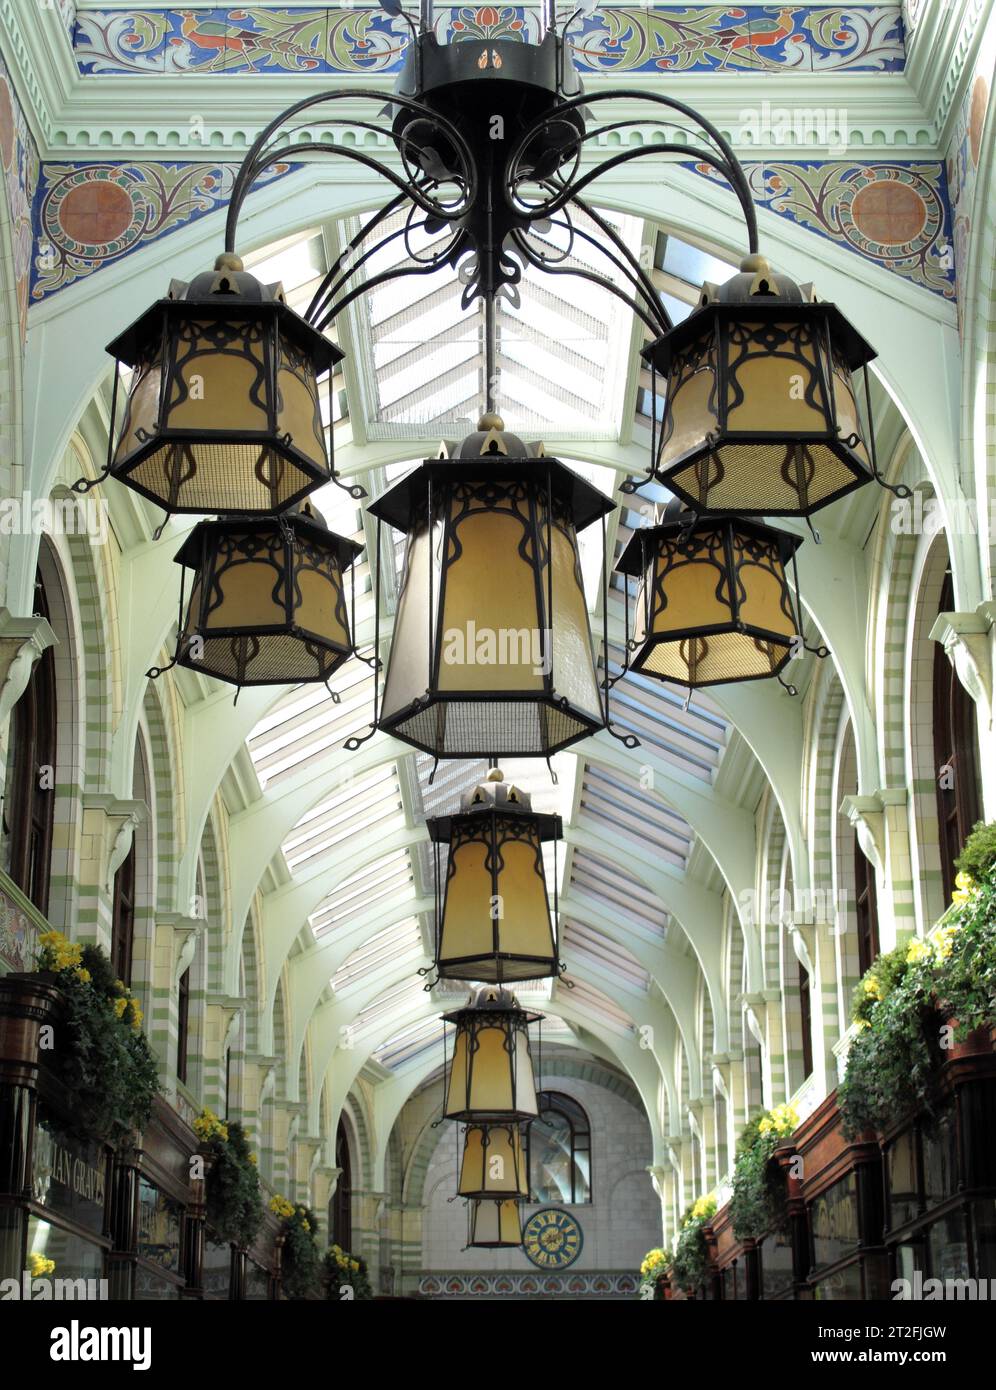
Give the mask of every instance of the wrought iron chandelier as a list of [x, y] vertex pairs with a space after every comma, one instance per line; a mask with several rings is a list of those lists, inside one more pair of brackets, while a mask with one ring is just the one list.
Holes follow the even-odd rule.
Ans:
[[[439, 758], [550, 755], [603, 728], [633, 748], [638, 741], [611, 726], [606, 521], [615, 504], [557, 460], [504, 429], [496, 315], [502, 300], [518, 309], [525, 270], [579, 278], [622, 301], [649, 331], [651, 451], [646, 476], [622, 484], [628, 493], [655, 479], [685, 505], [629, 544], [619, 568], [644, 584], [634, 641], [627, 638], [626, 668], [693, 686], [779, 675], [802, 623], [786, 577], [799, 540], [762, 523], [764, 515], [805, 518], [871, 480], [889, 488], [877, 465], [867, 368], [875, 352], [836, 308], [772, 270], [759, 251], [756, 213], [742, 166], [720, 130], [676, 96], [636, 89], [583, 93], [554, 0], [543, 0], [539, 43], [490, 38], [440, 45], [433, 30], [431, 0], [421, 0], [418, 24], [393, 0], [380, 2], [410, 25], [413, 36], [393, 94], [351, 86], [305, 96], [266, 125], [248, 151], [231, 188], [223, 250], [212, 271], [170, 291], [108, 346], [116, 364], [105, 472], [172, 513], [212, 515], [193, 530], [176, 558], [195, 577], [188, 607], [181, 593], [175, 662], [241, 685], [325, 680], [355, 649], [355, 621], [347, 618], [343, 576], [360, 549], [300, 512], [307, 496], [336, 476], [320, 400], [344, 354], [326, 335], [356, 298], [389, 283], [455, 270], [463, 309], [481, 306], [483, 355], [480, 429], [423, 463], [369, 506], [376, 525], [374, 669], [379, 669], [382, 524], [406, 535], [406, 555], [382, 693], [375, 675], [373, 726], [345, 744], [353, 750], [379, 729]], [[560, 833], [497, 781], [476, 790], [459, 814], [429, 822], [434, 843], [450, 847], [446, 891], [437, 914], [436, 967], [441, 977], [486, 982], [465, 1007], [444, 1017], [456, 1027], [443, 1116], [468, 1125], [459, 1187], [470, 1203], [470, 1243], [488, 1247], [520, 1244], [519, 1204], [527, 1192], [518, 1126], [538, 1113], [526, 1014], [501, 983], [556, 974], [559, 967], [542, 866], [542, 844]], [[642, 157], [690, 159], [715, 171], [737, 197], [746, 228], [746, 258], [726, 286], [704, 285], [698, 309], [674, 328], [648, 271], [586, 196], [597, 178]], [[381, 176], [392, 189], [324, 274], [303, 317], [245, 271], [236, 246], [246, 197], [275, 163], [328, 155], [346, 158]], [[602, 530], [601, 674], [580, 569], [578, 533], [598, 523]], [[526, 635], [527, 646], [481, 664], [469, 628]], [[507, 1149], [515, 1189], [491, 1186], [485, 1159]], [[661, 133], [600, 158], [595, 154], [653, 119]], [[482, 917], [481, 903], [510, 893], [518, 904], [515, 918]], [[389, 136], [398, 159], [378, 159], [355, 133]], [[121, 420], [117, 420], [122, 365], [132, 373]], [[576, 259], [580, 250], [600, 253], [608, 274]], [[383, 270], [383, 251], [398, 241], [406, 254]]]

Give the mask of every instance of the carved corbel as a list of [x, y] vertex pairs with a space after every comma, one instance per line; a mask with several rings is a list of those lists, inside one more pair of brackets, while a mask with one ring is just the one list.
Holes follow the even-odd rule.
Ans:
[[200, 918], [190, 917], [177, 913], [159, 913], [157, 917], [157, 927], [170, 930], [172, 945], [172, 987], [175, 989], [180, 979], [193, 960], [198, 942], [206, 926], [205, 921]]
[[15, 617], [5, 608], [0, 608], [0, 730], [4, 726], [14, 706], [26, 689], [35, 663], [46, 649], [57, 644], [57, 639], [47, 620], [41, 617]]
[[879, 873], [885, 874], [885, 818], [883, 802], [879, 796], [855, 796], [846, 796], [841, 803], [841, 813], [846, 815], [857, 836], [861, 850]]
[[116, 798], [110, 794], [85, 794], [83, 801], [84, 832], [92, 825], [103, 845], [104, 862], [102, 880], [105, 891], [111, 892], [115, 875], [131, 849], [136, 829], [149, 818], [149, 808], [144, 801]]
[[988, 727], [992, 727], [993, 703], [993, 670], [992, 629], [996, 620], [996, 606], [990, 601], [980, 605], [975, 613], [948, 612], [939, 614], [929, 634], [931, 639], [940, 642], [962, 685], [973, 700], [984, 711]]

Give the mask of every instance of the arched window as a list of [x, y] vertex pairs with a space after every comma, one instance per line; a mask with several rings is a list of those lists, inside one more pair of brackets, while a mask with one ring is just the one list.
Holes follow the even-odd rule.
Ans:
[[179, 1082], [186, 1084], [188, 1077], [190, 980], [190, 968], [189, 965], [180, 977], [178, 984], [177, 1017], [177, 1044], [176, 1075]]
[[865, 855], [855, 834], [853, 854], [854, 868], [855, 912], [856, 917], [859, 973], [863, 975], [869, 968], [879, 953], [877, 895], [875, 869]]
[[[49, 646], [35, 663], [27, 687], [13, 711], [3, 809], [3, 836], [6, 870], [12, 880], [44, 915], [48, 909], [55, 794], [56, 738], [56, 698], [54, 652]], [[35, 579], [35, 615], [49, 620], [50, 614], [40, 570]]]
[[589, 1121], [582, 1107], [569, 1096], [556, 1092], [540, 1092], [538, 1096], [538, 1117], [529, 1123], [526, 1133], [526, 1149], [531, 1201], [576, 1204], [591, 1203], [591, 1142]]
[[[962, 685], [940, 644], [936, 644], [933, 662], [933, 713], [935, 774], [941, 867], [946, 901], [953, 889], [956, 873], [954, 862], [979, 816], [978, 774], [975, 706]], [[939, 605], [939, 612], [954, 611], [954, 597], [952, 579], [949, 571], [944, 580]]]
[[113, 890], [113, 901], [111, 958], [116, 977], [129, 986], [132, 982], [132, 969], [135, 921], [135, 840], [133, 839], [127, 855], [115, 874]]
[[332, 1197], [329, 1221], [333, 1241], [346, 1251], [350, 1251], [352, 1239], [351, 1216], [351, 1206], [352, 1186], [350, 1153], [347, 1133], [344, 1122], [340, 1119], [336, 1135], [335, 1156], [335, 1165], [340, 1171], [335, 1190]]

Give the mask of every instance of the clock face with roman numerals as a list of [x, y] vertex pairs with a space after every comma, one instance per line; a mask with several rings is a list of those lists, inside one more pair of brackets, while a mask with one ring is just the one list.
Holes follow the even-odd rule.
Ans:
[[581, 1251], [583, 1243], [583, 1232], [577, 1219], [562, 1209], [546, 1208], [535, 1213], [526, 1223], [523, 1233], [523, 1247], [528, 1258], [539, 1268], [551, 1270], [566, 1268], [576, 1260]]

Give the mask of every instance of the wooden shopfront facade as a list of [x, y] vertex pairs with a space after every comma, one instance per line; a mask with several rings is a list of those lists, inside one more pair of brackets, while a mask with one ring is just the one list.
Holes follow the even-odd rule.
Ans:
[[0, 977], [0, 1279], [15, 1279], [23, 1291], [27, 1277], [80, 1281], [73, 1296], [148, 1301], [187, 1299], [270, 1299], [278, 1296], [277, 1222], [268, 1216], [251, 1252], [220, 1240], [205, 1223], [204, 1182], [197, 1177], [198, 1140], [185, 1120], [162, 1097], [156, 1100], [150, 1123], [132, 1145], [115, 1150], [87, 1139], [75, 1124], [72, 1099], [49, 1060], [45, 1030], [58, 1027], [63, 999], [51, 976], [15, 973]]
[[711, 1274], [699, 1296], [725, 1300], [812, 1299], [822, 1301], [889, 1300], [906, 1291], [894, 1281], [906, 1280], [911, 1296], [939, 1296], [943, 1281], [996, 1279], [996, 1049], [992, 1032], [986, 1032], [953, 1049], [940, 1071], [933, 1113], [914, 1116], [885, 1135], [865, 1134], [851, 1141], [844, 1135], [834, 1092], [777, 1149], [775, 1159], [783, 1173], [786, 1200], [784, 1225], [756, 1239], [736, 1241], [728, 1205], [720, 1210], [706, 1231], [711, 1257]]

